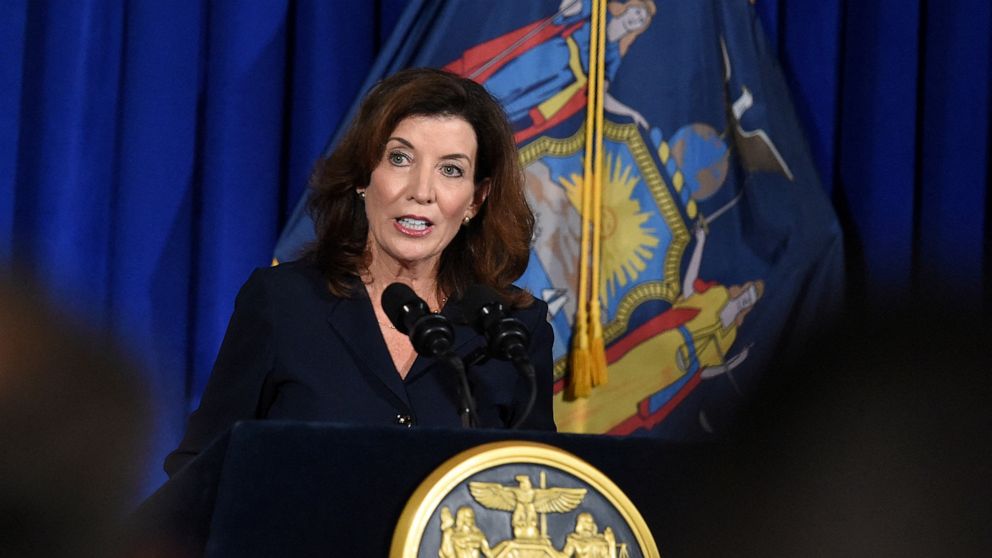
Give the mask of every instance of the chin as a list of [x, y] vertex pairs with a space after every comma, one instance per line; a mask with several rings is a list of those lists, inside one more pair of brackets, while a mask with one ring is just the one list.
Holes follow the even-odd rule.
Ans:
[[390, 253], [387, 253], [388, 256], [405, 266], [412, 266], [417, 264], [426, 263], [440, 258], [440, 252], [436, 253], [423, 251], [398, 251]]
[[405, 242], [395, 247], [396, 249], [389, 253], [399, 261], [408, 262], [420, 262], [438, 258], [440, 257], [444, 249], [449, 243], [439, 246], [432, 243], [428, 246], [422, 244], [418, 242], [413, 242], [414, 246], [410, 246], [410, 243]]

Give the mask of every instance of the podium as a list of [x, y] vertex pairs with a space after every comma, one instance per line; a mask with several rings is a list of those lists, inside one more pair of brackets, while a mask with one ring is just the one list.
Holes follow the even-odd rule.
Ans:
[[647, 437], [617, 437], [492, 430], [459, 430], [393, 427], [389, 428], [298, 422], [256, 421], [238, 423], [152, 495], [135, 514], [139, 541], [165, 541], [173, 554], [209, 557], [316, 556], [387, 557], [395, 527], [411, 495], [428, 475], [449, 459], [463, 451], [490, 442], [515, 440], [544, 443], [574, 454], [608, 476], [638, 509], [663, 556], [689, 556], [705, 509], [719, 496], [705, 490], [703, 472], [714, 457], [710, 447], [668, 443]]

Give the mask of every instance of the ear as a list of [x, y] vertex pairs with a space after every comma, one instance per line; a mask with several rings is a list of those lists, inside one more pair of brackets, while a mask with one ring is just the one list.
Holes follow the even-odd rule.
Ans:
[[473, 201], [469, 208], [468, 217], [473, 217], [478, 214], [478, 213], [489, 194], [492, 179], [486, 178], [477, 185], [475, 189]]

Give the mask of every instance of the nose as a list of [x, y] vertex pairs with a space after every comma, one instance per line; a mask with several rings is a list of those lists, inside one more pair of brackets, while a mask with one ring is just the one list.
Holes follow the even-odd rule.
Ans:
[[420, 204], [429, 204], [435, 202], [435, 189], [433, 169], [426, 165], [421, 165], [409, 174], [408, 191], [408, 197]]

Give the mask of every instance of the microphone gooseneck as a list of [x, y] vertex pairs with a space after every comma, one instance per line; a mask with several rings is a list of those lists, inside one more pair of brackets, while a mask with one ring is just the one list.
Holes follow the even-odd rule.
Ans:
[[463, 301], [467, 317], [477, 332], [485, 336], [487, 343], [487, 352], [491, 357], [511, 361], [516, 369], [528, 380], [530, 391], [528, 401], [523, 411], [511, 425], [511, 429], [516, 429], [521, 425], [530, 413], [536, 401], [537, 390], [535, 369], [530, 361], [527, 350], [530, 342], [530, 335], [526, 327], [521, 321], [506, 314], [498, 295], [492, 288], [481, 284], [474, 284], [467, 290]]
[[448, 318], [431, 312], [427, 303], [416, 294], [408, 285], [398, 282], [390, 285], [382, 292], [381, 305], [388, 318], [395, 328], [409, 337], [416, 352], [423, 356], [437, 358], [446, 363], [454, 371], [459, 383], [460, 406], [459, 411], [464, 427], [474, 427], [476, 422], [476, 407], [467, 378], [464, 364], [452, 349], [454, 338], [454, 330]]

